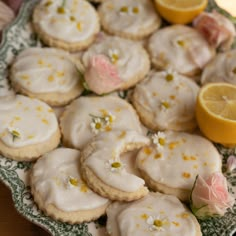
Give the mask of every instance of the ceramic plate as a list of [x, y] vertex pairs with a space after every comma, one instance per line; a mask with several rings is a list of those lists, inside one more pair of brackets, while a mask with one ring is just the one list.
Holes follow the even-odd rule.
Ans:
[[[104, 226], [106, 221], [105, 216], [94, 222], [87, 224], [80, 224], [72, 225], [56, 221], [44, 215], [37, 207], [33, 201], [30, 191], [28, 177], [32, 163], [22, 162], [17, 162], [0, 156], [0, 180], [10, 188], [16, 210], [30, 221], [44, 228], [53, 235], [74, 236], [101, 236], [105, 234]], [[26, 0], [24, 3], [18, 16], [3, 33], [2, 42], [0, 46], [0, 97], [13, 93], [7, 79], [8, 71], [8, 67], [11, 63], [14, 57], [23, 49], [34, 46], [41, 46], [41, 44], [33, 30], [30, 22], [32, 10], [37, 2], [39, 0]], [[236, 204], [235, 204], [232, 211], [228, 211], [224, 217], [216, 218], [212, 218], [204, 221], [200, 221], [203, 236], [232, 236], [236, 231]], [[230, 192], [236, 197], [236, 170], [235, 172], [225, 174], [228, 180]], [[232, 154], [236, 155], [236, 149], [226, 149], [221, 146], [216, 145], [222, 155], [224, 167], [228, 156]], [[218, 8], [214, 1], [209, 0], [208, 11], [215, 9], [226, 15], [236, 24], [236, 19], [228, 16], [223, 10]], [[223, 166], [223, 172], [225, 169]]]

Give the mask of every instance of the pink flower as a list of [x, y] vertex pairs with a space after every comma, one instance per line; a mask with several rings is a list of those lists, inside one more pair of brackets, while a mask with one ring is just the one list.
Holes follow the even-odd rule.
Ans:
[[0, 30], [1, 30], [13, 20], [15, 16], [13, 10], [7, 6], [4, 2], [0, 1]]
[[205, 180], [200, 176], [197, 177], [191, 193], [191, 209], [197, 218], [203, 219], [208, 217], [219, 216], [223, 216], [228, 208], [232, 207], [234, 203], [234, 199], [229, 193], [227, 187], [227, 181], [223, 174], [219, 172], [213, 174]]
[[13, 9], [15, 13], [17, 13], [20, 7], [23, 2], [23, 0], [4, 0], [5, 3]]
[[227, 18], [221, 14], [215, 11], [211, 12], [213, 13], [202, 12], [198, 17], [197, 16], [193, 22], [193, 26], [203, 35], [210, 45], [211, 45], [216, 48], [218, 48], [218, 47], [223, 51], [229, 50], [234, 40], [234, 38], [236, 34], [235, 28], [232, 22]]
[[227, 171], [230, 172], [232, 172], [235, 168], [236, 170], [236, 157], [234, 155], [230, 155], [227, 160]]
[[88, 67], [84, 75], [85, 80], [90, 90], [94, 92], [99, 95], [111, 92], [118, 88], [122, 81], [119, 76], [116, 67], [110, 63], [109, 59], [103, 55], [95, 55], [90, 59]]

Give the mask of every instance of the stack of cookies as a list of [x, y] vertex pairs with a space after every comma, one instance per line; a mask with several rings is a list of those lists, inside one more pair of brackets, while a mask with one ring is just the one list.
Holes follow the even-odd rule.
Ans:
[[[39, 208], [54, 219], [73, 224], [92, 221], [104, 214], [108, 216], [107, 231], [111, 236], [131, 235], [165, 235], [198, 236], [202, 235], [198, 222], [187, 207], [196, 176], [200, 175], [205, 178], [216, 172], [221, 172], [221, 157], [214, 145], [207, 139], [196, 132], [195, 105], [200, 85], [196, 82], [204, 71], [200, 82], [206, 83], [217, 77], [211, 74], [227, 74], [227, 70], [221, 71], [223, 65], [233, 71], [232, 78], [236, 75], [235, 67], [231, 66], [235, 51], [216, 56], [216, 50], [195, 28], [184, 25], [170, 25], [161, 28], [162, 21], [151, 0], [97, 0], [95, 4], [85, 0], [41, 0], [35, 8], [33, 14], [33, 24], [36, 32], [46, 47], [39, 48], [29, 48], [19, 53], [10, 68], [10, 80], [17, 95], [0, 99], [0, 154], [18, 161], [36, 161], [32, 168], [30, 179], [32, 195]], [[109, 63], [110, 67], [101, 63], [101, 73], [93, 84], [101, 90], [93, 90], [86, 81], [94, 57], [104, 57]], [[108, 84], [115, 77], [120, 80], [109, 93], [95, 92], [102, 90], [104, 75], [109, 75]], [[220, 73], [214, 70], [216, 64]], [[126, 93], [125, 99], [120, 98]]]

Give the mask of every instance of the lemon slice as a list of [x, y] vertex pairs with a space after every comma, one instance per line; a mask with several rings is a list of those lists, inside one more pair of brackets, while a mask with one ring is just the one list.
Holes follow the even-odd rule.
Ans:
[[161, 16], [169, 22], [171, 23], [178, 24], [185, 24], [189, 23], [206, 8], [208, 1], [206, 0], [155, 0], [156, 7]]
[[199, 92], [197, 99], [196, 110], [196, 118], [200, 129], [205, 136], [211, 140], [215, 142], [220, 143], [226, 146], [236, 146], [236, 85], [225, 83], [209, 83], [202, 87]]
[[234, 17], [236, 17], [236, 5], [234, 0], [215, 0], [215, 1], [218, 6], [226, 11]]

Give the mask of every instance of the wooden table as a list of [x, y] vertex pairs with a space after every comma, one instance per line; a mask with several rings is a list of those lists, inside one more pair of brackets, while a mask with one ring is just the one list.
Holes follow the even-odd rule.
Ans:
[[39, 227], [33, 224], [20, 215], [15, 209], [12, 200], [10, 191], [4, 184], [0, 182], [0, 235], [3, 236], [51, 236], [48, 233]]

